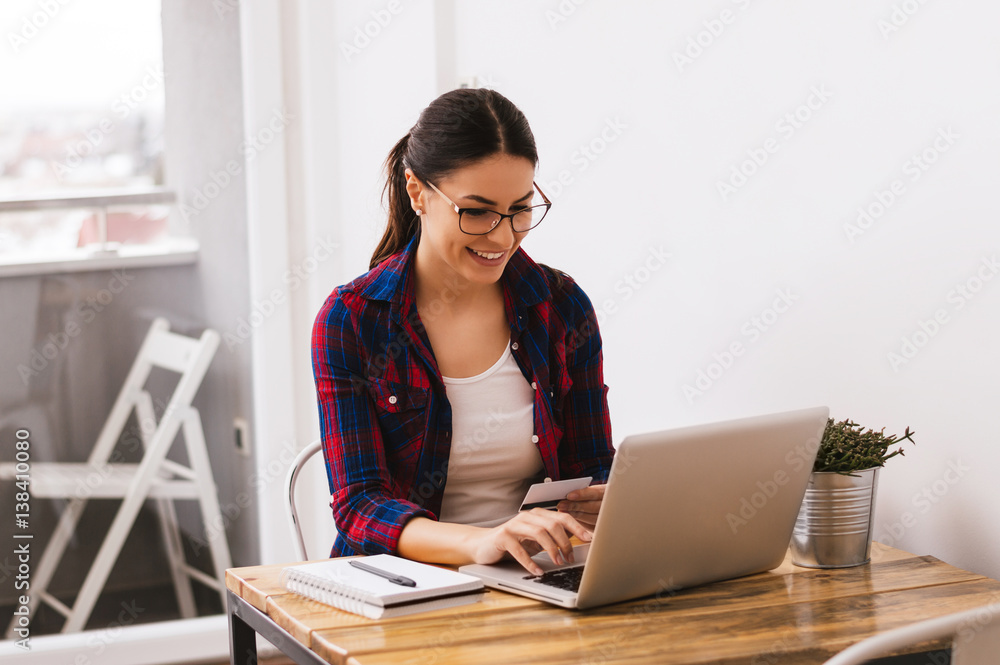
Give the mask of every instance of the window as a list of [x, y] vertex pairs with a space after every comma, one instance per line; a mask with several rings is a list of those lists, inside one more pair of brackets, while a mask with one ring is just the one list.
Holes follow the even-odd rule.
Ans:
[[105, 257], [123, 248], [162, 243], [168, 239], [168, 214], [175, 195], [163, 187], [164, 153], [163, 137], [164, 79], [159, 0], [90, 0], [82, 4], [65, 0], [4, 0], [0, 15], [5, 44], [0, 49], [0, 68], [4, 73], [5, 94], [0, 99], [0, 263], [39, 263], [56, 257], [85, 259], [95, 253]]

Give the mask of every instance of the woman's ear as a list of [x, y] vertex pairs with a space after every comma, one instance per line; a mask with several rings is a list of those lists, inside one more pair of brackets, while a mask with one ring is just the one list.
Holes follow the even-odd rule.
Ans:
[[406, 168], [404, 174], [406, 181], [406, 190], [410, 199], [411, 207], [420, 215], [425, 206], [423, 201], [424, 191], [423, 185], [420, 181], [414, 174], [411, 169]]

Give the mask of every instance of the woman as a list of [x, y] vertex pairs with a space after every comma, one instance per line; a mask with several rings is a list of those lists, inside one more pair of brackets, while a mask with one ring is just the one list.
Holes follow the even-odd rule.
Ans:
[[[529, 556], [544, 549], [557, 563], [572, 562], [571, 534], [587, 542], [596, 521], [613, 455], [597, 321], [589, 299], [568, 276], [532, 262], [519, 246], [529, 230], [541, 222], [551, 204], [532, 181], [538, 158], [533, 136], [524, 115], [504, 96], [489, 89], [461, 89], [445, 93], [428, 106], [386, 159], [389, 224], [365, 275], [334, 290], [318, 314], [313, 331], [312, 354], [333, 510], [339, 534], [330, 556], [386, 552], [421, 561], [455, 564], [495, 562], [509, 554], [536, 575], [542, 572]], [[517, 512], [528, 486], [536, 481], [591, 476], [595, 484], [568, 496], [556, 511]]]

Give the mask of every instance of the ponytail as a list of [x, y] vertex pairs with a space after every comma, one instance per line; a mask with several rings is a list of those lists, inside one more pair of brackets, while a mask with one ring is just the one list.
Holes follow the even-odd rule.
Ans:
[[411, 206], [406, 189], [405, 171], [406, 167], [406, 152], [411, 133], [407, 134], [397, 142], [383, 164], [387, 172], [387, 179], [382, 193], [388, 203], [388, 222], [387, 227], [370, 261], [369, 269], [373, 268], [383, 260], [402, 250], [419, 231], [418, 218]]
[[505, 97], [494, 90], [483, 88], [451, 90], [441, 95], [422, 111], [416, 123], [407, 134], [396, 143], [385, 160], [386, 182], [383, 193], [388, 209], [388, 225], [371, 258], [369, 269], [402, 250], [420, 231], [420, 221], [412, 207], [406, 188], [405, 169], [409, 168], [423, 182], [439, 181], [460, 168], [498, 154], [523, 157], [537, 167], [538, 157], [533, 135], [524, 114]]

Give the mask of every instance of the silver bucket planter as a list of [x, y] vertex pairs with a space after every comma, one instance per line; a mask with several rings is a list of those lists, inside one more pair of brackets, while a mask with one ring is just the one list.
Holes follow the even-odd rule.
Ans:
[[860, 565], [870, 562], [874, 510], [879, 466], [847, 475], [831, 472], [813, 472], [794, 527], [791, 543], [792, 562], [799, 566], [814, 568], [840, 568]]

